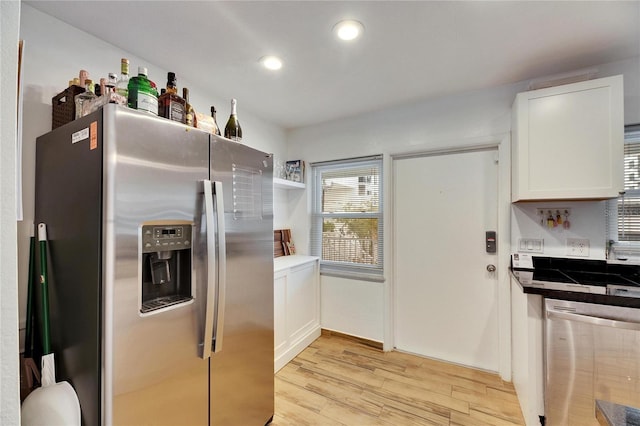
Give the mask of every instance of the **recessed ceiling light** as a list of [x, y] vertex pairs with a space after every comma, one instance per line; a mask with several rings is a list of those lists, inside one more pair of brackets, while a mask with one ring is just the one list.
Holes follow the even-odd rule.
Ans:
[[350, 41], [355, 39], [359, 37], [362, 33], [364, 29], [363, 24], [357, 21], [353, 20], [344, 20], [339, 22], [335, 25], [333, 29], [336, 34], [341, 40]]
[[264, 67], [270, 70], [277, 70], [281, 69], [283, 64], [282, 63], [281, 59], [275, 56], [263, 56], [259, 61]]

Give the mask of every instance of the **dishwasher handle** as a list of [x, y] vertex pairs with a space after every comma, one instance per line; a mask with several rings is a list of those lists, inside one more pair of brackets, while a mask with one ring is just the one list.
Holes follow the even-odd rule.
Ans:
[[547, 318], [552, 319], [554, 318], [575, 321], [595, 325], [613, 328], [640, 331], [640, 323], [630, 322], [611, 319], [563, 311], [560, 311], [552, 309], [547, 309]]

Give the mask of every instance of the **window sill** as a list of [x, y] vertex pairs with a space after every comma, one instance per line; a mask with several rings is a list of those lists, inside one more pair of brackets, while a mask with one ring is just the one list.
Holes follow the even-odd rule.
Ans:
[[358, 272], [327, 270], [326, 268], [324, 271], [321, 265], [320, 275], [328, 276], [347, 279], [353, 280], [373, 282], [377, 282], [382, 283], [386, 281], [384, 276], [379, 274]]

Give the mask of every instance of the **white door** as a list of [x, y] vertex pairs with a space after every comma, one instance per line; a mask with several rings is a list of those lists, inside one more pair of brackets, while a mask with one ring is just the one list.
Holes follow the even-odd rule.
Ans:
[[498, 172], [498, 150], [482, 150], [406, 158], [394, 159], [394, 211], [395, 281], [394, 293], [395, 307], [395, 345], [397, 349], [464, 365], [494, 371], [499, 369], [497, 276], [487, 270], [488, 265], [497, 265], [497, 254], [486, 253], [485, 231], [497, 231]]

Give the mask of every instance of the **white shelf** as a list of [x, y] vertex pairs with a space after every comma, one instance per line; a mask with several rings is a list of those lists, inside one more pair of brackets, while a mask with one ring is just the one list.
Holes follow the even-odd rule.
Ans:
[[296, 182], [279, 178], [274, 177], [273, 180], [274, 188], [287, 189], [305, 189], [306, 187], [307, 186], [303, 183]]

